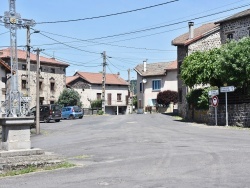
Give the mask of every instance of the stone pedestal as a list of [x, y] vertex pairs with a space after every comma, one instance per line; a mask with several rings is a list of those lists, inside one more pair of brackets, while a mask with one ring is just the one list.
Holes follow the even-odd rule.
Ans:
[[5, 118], [0, 118], [0, 124], [2, 127], [2, 136], [1, 149], [4, 150], [8, 151], [12, 150], [16, 150], [31, 149], [30, 132], [30, 127], [34, 122], [34, 117], [3, 117]]

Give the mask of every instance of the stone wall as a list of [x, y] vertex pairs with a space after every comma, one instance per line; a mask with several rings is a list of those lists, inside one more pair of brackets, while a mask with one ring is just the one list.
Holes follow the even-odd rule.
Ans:
[[233, 34], [233, 38], [234, 40], [238, 40], [244, 37], [248, 37], [249, 36], [250, 22], [250, 16], [248, 17], [242, 18], [229, 21], [222, 23], [221, 24], [221, 31], [220, 36], [221, 34], [221, 40], [223, 44], [226, 43], [227, 39], [227, 35], [229, 34]]
[[217, 31], [208, 36], [203, 38], [202, 39], [197, 41], [198, 42], [193, 43], [188, 46], [188, 55], [192, 54], [193, 52], [200, 51], [207, 51], [211, 49], [220, 47], [221, 45], [220, 33], [221, 32]]
[[[228, 105], [228, 125], [232, 126], [249, 127], [250, 127], [250, 105], [249, 103], [245, 103], [243, 104], [232, 104]], [[188, 119], [186, 120], [191, 120], [200, 123], [204, 123], [210, 125], [215, 125], [215, 111], [214, 107], [210, 106], [209, 110], [190, 110], [188, 114]], [[226, 125], [226, 109], [225, 105], [219, 105], [217, 109], [217, 124], [222, 126]]]

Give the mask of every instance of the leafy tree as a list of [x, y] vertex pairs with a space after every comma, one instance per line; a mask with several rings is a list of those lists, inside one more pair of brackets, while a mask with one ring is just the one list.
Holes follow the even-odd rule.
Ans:
[[60, 105], [65, 106], [72, 106], [76, 105], [82, 107], [82, 104], [80, 100], [81, 97], [78, 92], [72, 89], [64, 89], [62, 93], [60, 95], [57, 103]]
[[186, 97], [188, 104], [193, 105], [191, 106], [195, 109], [206, 109], [206, 111], [209, 107], [209, 104], [208, 91], [212, 89], [213, 88], [208, 87], [206, 88], [201, 88], [192, 90], [188, 93]]
[[225, 44], [220, 48], [210, 49], [212, 50], [202, 52], [198, 51], [193, 53], [185, 58], [181, 67], [181, 77], [185, 84], [190, 87], [201, 84], [204, 85], [209, 84], [212, 86], [221, 86], [225, 84], [228, 85], [234, 85], [245, 90], [249, 92], [250, 78], [250, 37], [245, 37], [238, 41], [232, 40]]
[[91, 108], [101, 108], [102, 106], [102, 100], [101, 99], [97, 100], [91, 101]]
[[181, 67], [181, 77], [184, 82], [187, 86], [192, 87], [199, 84], [204, 85], [209, 84], [214, 86], [218, 86], [222, 83], [219, 70], [218, 72], [214, 71], [218, 68], [218, 63], [219, 63], [218, 59], [220, 55], [220, 49], [216, 48], [211, 50], [202, 52], [200, 51], [195, 52], [185, 58]]
[[247, 38], [243, 38], [239, 41], [235, 41], [233, 40], [229, 42], [222, 46], [221, 51], [221, 56], [219, 60], [220, 62], [218, 69], [220, 69], [220, 71], [221, 77], [225, 84], [229, 85], [233, 85], [242, 88], [248, 88], [250, 83], [250, 39], [248, 36]]
[[176, 91], [166, 90], [167, 91], [159, 92], [157, 95], [157, 103], [163, 105], [163, 106], [167, 106], [171, 103], [169, 102], [177, 103], [178, 101], [178, 93]]

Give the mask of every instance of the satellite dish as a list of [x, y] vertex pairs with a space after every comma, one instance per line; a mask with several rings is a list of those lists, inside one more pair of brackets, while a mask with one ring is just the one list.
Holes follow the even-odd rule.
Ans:
[[143, 79], [142, 81], [144, 84], [147, 83], [147, 79]]

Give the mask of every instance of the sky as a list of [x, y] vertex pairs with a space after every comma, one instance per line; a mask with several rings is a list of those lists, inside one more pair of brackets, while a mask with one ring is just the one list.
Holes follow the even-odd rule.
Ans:
[[[31, 29], [40, 31], [40, 33], [31, 33], [31, 45], [33, 49], [42, 48], [41, 56], [50, 57], [54, 57], [59, 61], [68, 63], [70, 65], [66, 71], [66, 76], [72, 76], [76, 71], [93, 72], [101, 72], [103, 60], [101, 53], [106, 52], [107, 56], [107, 63], [106, 72], [115, 74], [119, 72], [122, 78], [128, 80], [128, 70], [131, 70], [130, 79], [136, 79], [136, 73], [133, 69], [145, 60], [149, 63], [166, 62], [176, 60], [177, 56], [176, 47], [171, 45], [172, 40], [188, 31], [188, 21], [194, 21], [194, 27], [198, 27], [205, 23], [214, 22], [223, 19], [236, 13], [250, 8], [250, 0], [153, 0], [59, 0], [45, 0], [41, 1], [27, 0], [16, 0], [16, 12], [20, 14], [22, 18], [36, 20], [36, 25]], [[0, 22], [0, 49], [9, 47], [10, 42], [8, 29]], [[17, 33], [17, 44], [19, 48], [25, 50], [26, 40], [26, 29], [19, 29]], [[4, 12], [9, 11], [9, 0], [0, 0], [0, 16], [4, 16]]]

